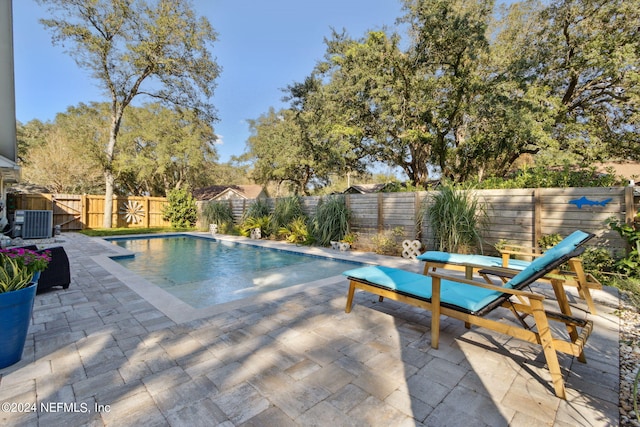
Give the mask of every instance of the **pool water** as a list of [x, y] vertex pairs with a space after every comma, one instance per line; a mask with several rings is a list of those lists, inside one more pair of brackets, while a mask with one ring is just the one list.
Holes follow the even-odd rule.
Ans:
[[299, 284], [306, 283], [338, 275], [348, 269], [353, 268], [356, 263], [253, 246], [188, 236], [125, 239], [119, 238], [109, 239], [114, 243], [135, 253], [135, 257], [114, 258], [117, 262], [195, 308], [202, 308], [243, 298]]

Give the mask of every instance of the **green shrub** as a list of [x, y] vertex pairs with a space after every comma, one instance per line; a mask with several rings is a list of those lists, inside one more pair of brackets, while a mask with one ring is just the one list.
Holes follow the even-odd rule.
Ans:
[[297, 218], [306, 217], [302, 207], [302, 202], [300, 197], [296, 196], [289, 196], [289, 197], [278, 199], [275, 204], [274, 210], [271, 216], [271, 225], [273, 232], [277, 232], [280, 228], [288, 226], [291, 223]]
[[543, 250], [549, 249], [553, 247], [563, 240], [562, 236], [558, 233], [553, 233], [555, 234], [543, 235], [538, 241], [538, 246]]
[[376, 234], [372, 239], [374, 246], [374, 252], [378, 254], [389, 255], [399, 255], [401, 252], [401, 246], [397, 243], [398, 238], [404, 237], [404, 227], [396, 227], [392, 230], [387, 230]]
[[329, 197], [325, 200], [321, 199], [317, 206], [316, 213], [312, 222], [313, 228], [313, 236], [318, 244], [324, 246], [329, 245], [331, 241], [341, 241], [349, 231], [349, 226], [350, 212], [346, 204], [346, 200], [344, 196], [335, 195]]
[[614, 269], [615, 265], [615, 261], [608, 250], [605, 248], [601, 248], [587, 247], [581, 257], [584, 270], [593, 274], [600, 281], [606, 281], [610, 280], [606, 273], [611, 273]]
[[233, 224], [234, 219], [231, 206], [227, 203], [219, 201], [204, 203], [201, 215], [201, 222], [203, 225], [214, 224], [218, 225], [218, 229], [221, 233], [227, 231]]
[[164, 219], [169, 221], [173, 227], [192, 227], [195, 225], [197, 218], [197, 209], [196, 202], [190, 192], [185, 189], [176, 189], [170, 191], [167, 195], [168, 204], [164, 208], [162, 212]]
[[606, 187], [622, 185], [624, 182], [615, 176], [613, 169], [608, 169], [606, 174], [599, 173], [593, 166], [576, 168], [574, 164], [569, 163], [565, 163], [562, 167], [550, 168], [546, 165], [525, 166], [518, 170], [511, 177], [491, 177], [484, 180], [478, 184], [479, 188], [499, 188], [503, 189], [512, 188], [527, 188], [576, 187]]
[[241, 225], [239, 230], [241, 235], [247, 237], [251, 236], [251, 230], [256, 228], [260, 228], [261, 232], [262, 238], [267, 238], [270, 234], [270, 230], [272, 229], [271, 220], [269, 216], [264, 216], [262, 217], [250, 217], [245, 219]]
[[249, 218], [258, 218], [268, 216], [270, 215], [270, 209], [268, 203], [263, 199], [258, 199], [248, 207], [244, 213], [244, 219]]
[[291, 223], [284, 227], [281, 227], [278, 231], [278, 236], [284, 238], [287, 242], [292, 243], [296, 243], [307, 244], [311, 243], [312, 239], [308, 229], [307, 219], [304, 217], [299, 217], [294, 219]]
[[459, 190], [449, 185], [443, 185], [435, 192], [425, 198], [427, 215], [434, 234], [436, 245], [440, 251], [463, 253], [469, 253], [479, 248], [482, 253], [482, 242], [481, 233], [486, 227], [487, 219], [485, 207], [479, 201], [473, 192], [469, 190]]
[[622, 222], [614, 218], [611, 218], [608, 223], [611, 228], [619, 233], [621, 237], [625, 240], [630, 249], [627, 252], [625, 257], [617, 261], [615, 265], [615, 271], [630, 277], [640, 278], [640, 223], [636, 223], [636, 222], [629, 224]]

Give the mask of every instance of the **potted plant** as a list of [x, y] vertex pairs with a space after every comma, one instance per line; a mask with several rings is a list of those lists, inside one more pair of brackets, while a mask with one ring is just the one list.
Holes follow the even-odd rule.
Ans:
[[357, 234], [352, 232], [349, 232], [340, 241], [338, 246], [341, 251], [345, 251], [351, 248], [353, 244], [357, 241]]
[[37, 287], [37, 281], [41, 272], [47, 267], [50, 260], [49, 252], [40, 253], [27, 249], [20, 248], [0, 249], [0, 324], [3, 330], [3, 334], [0, 340], [0, 370], [17, 362], [21, 359], [27, 334]]

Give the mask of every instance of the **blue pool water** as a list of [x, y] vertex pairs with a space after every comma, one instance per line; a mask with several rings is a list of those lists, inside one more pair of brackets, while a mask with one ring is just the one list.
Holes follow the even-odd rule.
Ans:
[[119, 238], [108, 240], [135, 253], [135, 257], [115, 258], [117, 262], [195, 308], [202, 308], [247, 297], [282, 288], [335, 276], [348, 269], [353, 268], [356, 263], [283, 251], [189, 236], [161, 237], [125, 239]]

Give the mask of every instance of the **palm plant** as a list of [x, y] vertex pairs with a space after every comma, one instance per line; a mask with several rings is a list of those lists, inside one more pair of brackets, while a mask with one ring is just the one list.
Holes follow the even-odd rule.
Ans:
[[278, 199], [275, 204], [274, 210], [271, 217], [271, 224], [274, 230], [278, 230], [282, 227], [286, 227], [297, 218], [306, 216], [303, 210], [301, 198], [298, 196], [290, 196], [280, 199]]
[[440, 190], [431, 196], [430, 204], [426, 208], [428, 218], [433, 231], [437, 248], [442, 251], [465, 253], [478, 249], [482, 252], [482, 239], [481, 235], [487, 224], [486, 208], [479, 201], [473, 192], [469, 190], [459, 190], [450, 185], [443, 185]]
[[244, 220], [240, 227], [240, 234], [246, 237], [250, 237], [252, 230], [257, 228], [261, 230], [262, 236], [264, 238], [268, 237], [272, 228], [271, 220], [269, 216], [264, 216], [260, 217], [249, 217]]
[[346, 204], [345, 196], [331, 196], [325, 200], [321, 200], [318, 205], [313, 221], [313, 233], [314, 237], [319, 244], [324, 246], [328, 245], [331, 241], [340, 241], [349, 231], [349, 226], [350, 212]]
[[205, 204], [202, 210], [201, 217], [201, 222], [205, 224], [217, 224], [220, 229], [226, 228], [234, 223], [233, 213], [230, 205], [227, 203], [218, 201]]
[[247, 209], [244, 214], [244, 219], [251, 218], [258, 218], [268, 216], [270, 215], [270, 209], [268, 203], [263, 199], [256, 199], [255, 202], [250, 205]]
[[308, 229], [307, 219], [304, 217], [299, 217], [294, 219], [291, 223], [286, 226], [282, 227], [278, 230], [278, 235], [284, 238], [287, 242], [292, 243], [302, 243], [304, 244], [311, 243], [312, 239]]

